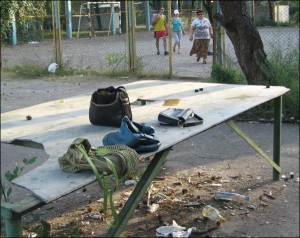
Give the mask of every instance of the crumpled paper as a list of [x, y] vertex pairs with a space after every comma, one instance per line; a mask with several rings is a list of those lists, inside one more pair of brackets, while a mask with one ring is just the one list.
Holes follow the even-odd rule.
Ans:
[[162, 226], [156, 229], [156, 236], [159, 237], [168, 237], [170, 233], [174, 237], [187, 237], [191, 234], [192, 228], [189, 228], [186, 232], [186, 228], [178, 225], [174, 219], [173, 222], [172, 226]]

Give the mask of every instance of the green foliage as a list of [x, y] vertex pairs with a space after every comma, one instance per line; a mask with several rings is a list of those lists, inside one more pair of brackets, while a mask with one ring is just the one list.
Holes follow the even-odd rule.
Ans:
[[15, 16], [17, 29], [25, 28], [27, 21], [30, 20], [30, 16], [34, 16], [43, 17], [45, 14], [45, 0], [41, 1], [27, 0], [25, 1], [7, 0], [0, 1], [1, 17], [1, 40], [4, 42], [10, 42], [12, 31], [12, 16]]
[[25, 167], [30, 164], [32, 164], [36, 161], [36, 157], [32, 157], [32, 158], [28, 160], [25, 157], [19, 167], [18, 163], [17, 162], [15, 168], [12, 172], [10, 171], [6, 171], [5, 175], [5, 179], [9, 182], [8, 183], [6, 186], [2, 180], [2, 175], [1, 178], [1, 200], [3, 196], [6, 202], [9, 202], [9, 196], [11, 195], [12, 191], [11, 185], [12, 181], [18, 177], [24, 168]]
[[114, 66], [118, 64], [119, 62], [119, 60], [117, 54], [118, 53], [112, 52], [111, 53], [107, 53], [106, 57], [105, 58], [107, 61], [109, 66]]
[[245, 77], [241, 72], [234, 69], [230, 66], [225, 67], [217, 63], [213, 65], [211, 75], [212, 81], [217, 83], [236, 84], [247, 84], [246, 78]]
[[274, 21], [269, 19], [265, 16], [261, 16], [259, 19], [255, 19], [255, 24], [257, 27], [262, 26], [275, 26], [277, 25], [275, 21], [274, 23]]
[[269, 60], [273, 67], [274, 71], [276, 75], [276, 80], [272, 82], [272, 85], [281, 86], [285, 86], [291, 90], [283, 96], [283, 108], [285, 117], [294, 117], [295, 119], [299, 119], [299, 46], [294, 44], [287, 39], [286, 48], [278, 48], [275, 40], [271, 45], [272, 51], [269, 56]]

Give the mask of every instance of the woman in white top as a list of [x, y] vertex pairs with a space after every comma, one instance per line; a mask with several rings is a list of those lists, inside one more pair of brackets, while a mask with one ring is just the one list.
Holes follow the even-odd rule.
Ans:
[[211, 24], [209, 20], [210, 19], [205, 18], [203, 10], [199, 9], [198, 9], [196, 13], [198, 17], [194, 19], [191, 24], [190, 34], [189, 38], [191, 42], [194, 38], [193, 46], [190, 52], [190, 56], [191, 56], [196, 53], [197, 57], [197, 62], [200, 62], [199, 61], [202, 56], [203, 60], [203, 64], [206, 64], [207, 57], [210, 40], [213, 36], [213, 32]]

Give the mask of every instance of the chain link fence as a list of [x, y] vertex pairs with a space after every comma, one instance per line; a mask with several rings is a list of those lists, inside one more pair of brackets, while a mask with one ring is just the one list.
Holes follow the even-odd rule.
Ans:
[[[64, 12], [66, 11], [64, 1], [61, 1], [61, 14], [60, 18], [62, 35], [61, 39], [62, 57], [63, 66], [73, 69], [91, 69], [101, 73], [107, 71], [117, 71], [126, 72], [130, 70], [128, 64], [128, 30], [125, 26], [128, 26], [127, 10], [124, 2], [99, 3], [80, 1], [72, 1], [72, 32], [72, 38], [68, 37], [67, 27], [68, 21]], [[191, 8], [190, 1], [183, 1], [179, 8], [186, 34], [182, 39], [182, 54], [169, 56], [162, 55], [156, 55], [156, 49], [153, 28], [147, 24], [147, 8], [145, 0], [134, 4], [135, 16], [135, 38], [134, 42], [136, 49], [137, 70], [146, 73], [168, 74], [170, 59], [172, 63], [173, 74], [181, 76], [202, 76], [204, 68], [195, 63], [195, 59], [188, 55], [193, 43], [189, 41], [189, 27], [195, 15], [196, 8]], [[24, 27], [17, 23], [16, 45], [12, 45], [11, 32], [7, 32], [7, 37], [1, 39], [1, 49], [2, 67], [8, 67], [29, 64], [34, 65], [47, 66], [54, 61], [53, 29], [52, 22], [52, 13], [49, 9], [46, 16], [42, 18], [33, 17], [28, 20]], [[264, 44], [265, 51], [268, 55], [274, 50], [274, 46], [284, 49], [299, 46], [299, 20], [289, 5], [274, 5], [274, 9], [270, 11], [267, 1], [260, 1], [260, 4], [254, 4], [254, 20]], [[224, 59], [237, 67], [238, 65], [234, 50], [229, 38], [225, 36], [225, 47], [223, 51]], [[167, 1], [162, 1], [166, 17], [169, 24]], [[150, 19], [160, 6], [150, 6]], [[171, 17], [175, 8], [174, 1], [172, 4]], [[210, 17], [206, 13], [212, 11], [204, 8], [206, 17]], [[160, 49], [163, 50], [163, 41], [160, 39]], [[168, 37], [167, 48], [171, 44]], [[207, 62], [212, 63], [212, 56]], [[204, 73], [209, 76], [209, 69]], [[208, 51], [212, 51], [212, 45]], [[211, 68], [211, 63], [207, 67]]]

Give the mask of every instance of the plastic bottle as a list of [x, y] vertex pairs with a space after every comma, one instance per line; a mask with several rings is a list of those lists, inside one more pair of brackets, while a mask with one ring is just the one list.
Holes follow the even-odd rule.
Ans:
[[209, 220], [216, 221], [224, 222], [225, 220], [219, 213], [217, 209], [209, 205], [207, 205], [203, 208], [202, 213], [203, 216], [208, 218]]
[[215, 195], [215, 199], [220, 200], [218, 199], [225, 200], [242, 201], [250, 201], [251, 197], [250, 196], [246, 196], [235, 193], [224, 191], [216, 191]]

